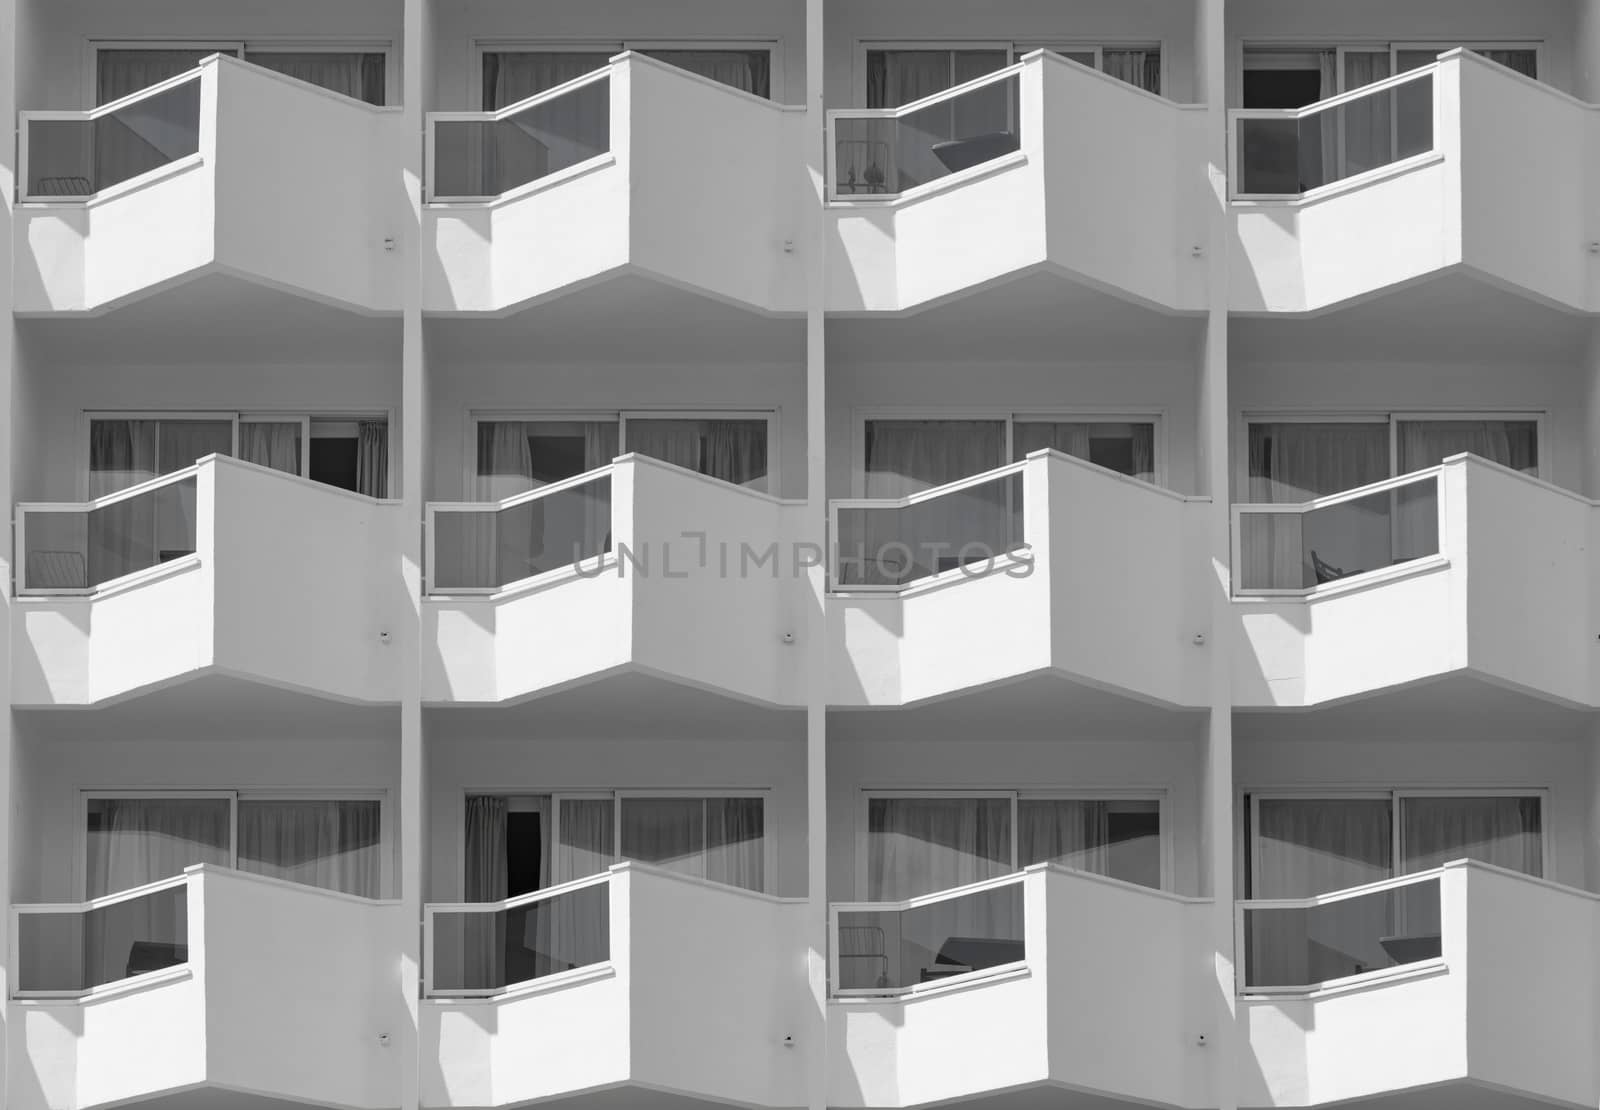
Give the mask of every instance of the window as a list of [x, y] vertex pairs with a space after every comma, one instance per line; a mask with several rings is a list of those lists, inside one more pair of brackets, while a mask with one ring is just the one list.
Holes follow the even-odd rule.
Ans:
[[606, 466], [620, 454], [636, 452], [723, 481], [759, 490], [770, 489], [771, 414], [727, 414], [715, 416], [625, 413], [584, 419], [477, 420], [473, 479], [475, 501], [498, 501]]
[[869, 795], [866, 799], [865, 896], [868, 901], [900, 901], [1002, 876], [1034, 864], [1047, 862], [1160, 889], [1163, 869], [1160, 801], [1154, 798], [1070, 797], [1008, 793], [959, 796]]
[[127, 416], [107, 413], [89, 415], [89, 498], [96, 498], [183, 468], [210, 454], [222, 454], [376, 498], [388, 497], [388, 422], [386, 417], [326, 417], [297, 414], [190, 414], [167, 416]]
[[1059, 421], [1019, 417], [1015, 420], [1012, 435], [1014, 460], [1021, 460], [1031, 452], [1049, 448], [1119, 473], [1152, 483], [1156, 482], [1155, 459], [1155, 427], [1153, 422], [1099, 421]]
[[85, 896], [92, 898], [176, 876], [195, 863], [216, 864], [307, 885], [375, 899], [382, 889], [382, 805], [378, 798], [284, 797], [219, 792], [211, 794], [121, 795], [89, 796], [86, 800]]
[[104, 104], [194, 69], [203, 58], [216, 53], [227, 54], [296, 79], [377, 106], [387, 102], [387, 51], [309, 47], [291, 48], [233, 43], [168, 44], [159, 47], [103, 46], [95, 50], [95, 104]]
[[684, 795], [626, 791], [582, 795], [468, 796], [466, 805], [464, 895], [468, 902], [496, 901], [598, 873], [621, 859], [634, 860], [679, 873], [752, 890], [766, 890], [770, 844], [765, 828], [764, 797], [756, 795]]
[[481, 103], [483, 111], [493, 111], [512, 105], [607, 66], [611, 58], [627, 50], [633, 50], [728, 86], [769, 100], [772, 93], [772, 51], [770, 47], [735, 47], [712, 44], [666, 48], [634, 43], [609, 43], [570, 49], [517, 50], [509, 49], [483, 50], [481, 57]]
[[896, 108], [998, 70], [1042, 47], [1073, 61], [1101, 71], [1154, 94], [1161, 95], [1161, 53], [1159, 44], [1124, 46], [1016, 43], [962, 47], [907, 46], [903, 47], [870, 46], [865, 49], [865, 106], [869, 108]]
[[1417, 417], [1396, 415], [1338, 420], [1247, 420], [1247, 501], [1256, 504], [1302, 502], [1434, 466], [1451, 455], [1468, 452], [1523, 473], [1539, 475], [1539, 420], [1534, 416], [1481, 418]]

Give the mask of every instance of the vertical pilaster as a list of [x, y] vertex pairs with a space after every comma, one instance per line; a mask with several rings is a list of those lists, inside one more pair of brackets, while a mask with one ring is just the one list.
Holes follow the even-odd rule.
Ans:
[[[825, 1110], [828, 1086], [827, 987], [827, 730], [828, 640], [826, 606], [826, 559], [820, 557], [807, 571], [808, 597], [806, 629], [807, 861], [808, 887], [806, 939], [808, 980], [812, 1018], [807, 1039], [807, 1110]], [[806, 418], [807, 452], [806, 519], [801, 538], [813, 552], [824, 552], [828, 543], [826, 501], [826, 374], [825, 335], [826, 253], [824, 215], [826, 134], [824, 108], [824, 0], [806, 0], [805, 164], [809, 187], [805, 193], [806, 213], [802, 245], [806, 277]]]
[[1198, 354], [1199, 469], [1201, 493], [1210, 497], [1207, 526], [1209, 569], [1206, 580], [1211, 593], [1210, 706], [1200, 759], [1202, 823], [1202, 892], [1213, 899], [1210, 918], [1213, 959], [1214, 1002], [1209, 1036], [1213, 1082], [1213, 1105], [1220, 1110], [1236, 1110], [1240, 1053], [1235, 999], [1233, 751], [1232, 738], [1232, 654], [1235, 649], [1231, 608], [1228, 356], [1228, 256], [1226, 67], [1225, 0], [1196, 0], [1197, 91], [1207, 107], [1207, 189], [1209, 216], [1205, 253], [1209, 297], [1205, 329]]
[[[13, 486], [14, 422], [17, 418], [15, 378], [18, 371], [13, 289], [14, 211], [16, 156], [15, 142], [0, 143], [0, 398], [5, 399], [4, 444], [0, 451], [0, 504], [10, 520], [15, 502]], [[5, 816], [0, 822], [0, 952], [11, 951], [10, 918], [13, 839], [15, 762], [11, 702], [12, 543], [9, 537], [0, 547], [0, 687], [0, 812]], [[6, 130], [10, 134], [17, 118], [18, 7], [26, 0], [0, 0], [0, 118], [7, 121]], [[5, 1019], [0, 1028], [0, 1106], [9, 1102], [10, 991], [8, 960], [0, 970], [0, 1012]]]
[[433, 34], [432, 0], [404, 0], [404, 130], [403, 181], [408, 219], [402, 232], [406, 266], [402, 310], [402, 487], [403, 521], [401, 567], [409, 609], [397, 661], [404, 671], [401, 682], [399, 839], [401, 855], [400, 890], [405, 926], [400, 987], [404, 993], [409, 1025], [400, 1039], [400, 1110], [417, 1110], [420, 1103], [420, 1044], [421, 927], [427, 852], [427, 761], [422, 699], [423, 638], [422, 634], [423, 528], [428, 471], [428, 368], [422, 312], [423, 274], [422, 224], [424, 115], [431, 103]]

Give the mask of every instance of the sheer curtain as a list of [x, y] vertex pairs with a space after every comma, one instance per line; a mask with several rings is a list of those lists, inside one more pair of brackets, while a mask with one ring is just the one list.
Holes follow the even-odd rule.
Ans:
[[[483, 156], [485, 192], [498, 193], [609, 149], [609, 94], [591, 86], [498, 123], [487, 131]], [[482, 103], [486, 112], [508, 107], [608, 65], [611, 52], [575, 51], [484, 52], [482, 66]]]
[[248, 51], [245, 59], [252, 63], [307, 83], [380, 107], [385, 103], [386, 57], [380, 52]]
[[152, 420], [110, 419], [96, 418], [90, 423], [90, 498], [97, 498], [153, 478], [157, 476], [157, 422]]
[[627, 449], [734, 484], [765, 488], [768, 465], [768, 426], [765, 420], [710, 419], [696, 420], [648, 418], [627, 419], [625, 431]]
[[590, 799], [561, 799], [559, 805], [559, 828], [556, 849], [555, 874], [557, 883], [601, 873], [617, 859], [614, 843], [614, 802], [608, 798]]
[[1161, 70], [1160, 55], [1158, 51], [1116, 49], [1107, 49], [1102, 52], [1104, 72], [1148, 92], [1161, 95]]
[[1397, 437], [1399, 454], [1399, 472], [1403, 474], [1436, 465], [1453, 454], [1470, 453], [1526, 474], [1538, 474], [1537, 422], [1533, 421], [1481, 420], [1402, 420], [1397, 422]]
[[649, 50], [644, 52], [649, 56], [736, 89], [764, 98], [770, 98], [770, 52], [763, 49], [753, 50], [702, 49], [698, 50]]
[[1108, 805], [1104, 801], [1022, 799], [1017, 805], [1019, 866], [1043, 862], [1054, 862], [1075, 869], [1103, 875], [1110, 874], [1110, 826]]
[[620, 799], [621, 854], [625, 857], [683, 874], [705, 877], [706, 803], [702, 798], [630, 798]]
[[713, 798], [706, 801], [706, 822], [705, 877], [709, 880], [756, 891], [765, 890], [764, 866], [765, 860], [764, 807], [762, 798]]
[[108, 103], [179, 75], [197, 67], [201, 59], [219, 51], [206, 48], [172, 49], [99, 49], [95, 51], [97, 76], [97, 105]]
[[302, 426], [299, 421], [241, 421], [239, 427], [239, 457], [243, 460], [284, 472], [297, 475], [301, 473]]
[[[467, 797], [465, 815], [464, 900], [470, 902], [497, 902], [507, 898], [508, 882], [507, 837], [507, 798], [495, 796]], [[460, 985], [469, 989], [482, 989], [504, 985], [506, 930], [505, 915], [498, 913], [472, 913], [463, 917]]]
[[[1253, 844], [1255, 880], [1251, 898], [1300, 898], [1349, 888], [1390, 877], [1393, 871], [1392, 811], [1389, 799], [1263, 799], [1258, 802], [1258, 822]], [[1287, 985], [1311, 984], [1350, 973], [1352, 966], [1380, 967], [1389, 962], [1379, 942], [1396, 928], [1390, 899], [1380, 897], [1349, 900], [1320, 908], [1315, 916], [1290, 911], [1252, 914], [1249, 938], [1253, 982]]]
[[[1339, 111], [1344, 132], [1344, 167], [1346, 175], [1352, 176], [1393, 162], [1391, 119], [1393, 98], [1391, 94], [1370, 96], [1352, 101]], [[1345, 55], [1345, 90], [1353, 90], [1391, 76], [1391, 60], [1388, 51], [1366, 51], [1346, 50]]]
[[1460, 858], [1473, 859], [1534, 876], [1542, 876], [1543, 856], [1540, 800], [1536, 797], [1424, 797], [1405, 797], [1400, 801], [1402, 870], [1408, 873], [1426, 870]]
[[[1260, 504], [1298, 504], [1381, 480], [1389, 476], [1389, 436], [1387, 423], [1251, 422], [1248, 431], [1248, 502]], [[1306, 567], [1309, 557], [1303, 542], [1303, 514], [1246, 514], [1241, 520], [1242, 581], [1253, 588], [1296, 588], [1316, 579]], [[1387, 515], [1353, 538], [1354, 547], [1364, 548], [1380, 540], [1386, 551], [1391, 540]], [[1343, 557], [1327, 551], [1336, 563]]]
[[360, 420], [357, 425], [356, 492], [370, 497], [382, 499], [388, 497], [389, 454], [388, 449], [388, 429], [386, 421]]
[[380, 803], [376, 800], [331, 800], [327, 799], [247, 800], [238, 802], [238, 865], [241, 870], [374, 899], [380, 897], [382, 867]]

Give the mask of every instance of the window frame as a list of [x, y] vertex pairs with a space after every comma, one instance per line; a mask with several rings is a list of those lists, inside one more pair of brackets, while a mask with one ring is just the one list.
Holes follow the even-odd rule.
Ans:
[[1044, 37], [1039, 39], [1005, 40], [961, 39], [886, 39], [858, 38], [853, 41], [852, 58], [851, 107], [865, 109], [867, 104], [867, 55], [873, 51], [1000, 50], [1006, 53], [1006, 65], [1015, 64], [1026, 54], [1041, 49], [1059, 53], [1065, 51], [1082, 52], [1094, 50], [1096, 71], [1103, 74], [1104, 50], [1156, 49], [1160, 55], [1160, 76], [1162, 92], [1156, 95], [1168, 100], [1170, 56], [1165, 39], [1101, 40]]
[[1171, 893], [1174, 886], [1173, 838], [1169, 818], [1170, 806], [1169, 791], [1165, 788], [1126, 787], [1095, 789], [1049, 788], [1029, 789], [983, 788], [906, 788], [861, 787], [858, 792], [855, 814], [855, 902], [870, 903], [870, 855], [868, 846], [871, 802], [876, 799], [1010, 799], [1011, 869], [1003, 875], [1018, 874], [1019, 844], [1018, 802], [1023, 801], [1155, 801], [1160, 831], [1158, 838], [1160, 886], [1152, 888], [1110, 876], [1095, 876], [1158, 892]]
[[398, 488], [399, 452], [396, 448], [398, 428], [394, 409], [337, 409], [154, 410], [83, 409], [78, 414], [78, 472], [76, 486], [79, 503], [90, 502], [91, 477], [90, 458], [92, 447], [91, 425], [96, 420], [231, 421], [232, 429], [229, 457], [239, 460], [239, 424], [247, 422], [280, 422], [302, 421], [302, 447], [299, 477], [309, 481], [311, 425], [320, 421], [383, 421], [388, 429], [389, 451], [387, 481], [391, 496], [377, 500], [383, 503], [400, 500], [393, 492]]
[[484, 106], [483, 91], [484, 57], [486, 53], [538, 52], [543, 53], [596, 53], [609, 51], [609, 58], [628, 52], [643, 53], [650, 50], [695, 50], [766, 51], [769, 59], [769, 102], [778, 105], [785, 104], [778, 91], [784, 88], [782, 62], [782, 38], [758, 38], [740, 37], [693, 39], [631, 39], [490, 37], [471, 38], [469, 73], [471, 87], [467, 100], [473, 106], [469, 111], [490, 111]]
[[[183, 799], [227, 799], [229, 803], [229, 822], [228, 869], [238, 871], [239, 802], [312, 800], [327, 801], [375, 801], [379, 803], [380, 869], [378, 901], [391, 900], [397, 887], [398, 868], [395, 854], [398, 848], [393, 826], [394, 815], [390, 789], [380, 787], [342, 788], [287, 788], [265, 787], [231, 788], [111, 788], [77, 787], [72, 885], [80, 901], [88, 902], [87, 885], [88, 814], [90, 800], [111, 799], [178, 800]], [[293, 884], [337, 896], [345, 893], [305, 884]]]
[[[246, 62], [248, 53], [380, 53], [384, 55], [385, 92], [383, 105], [367, 107], [392, 108], [401, 107], [403, 85], [396, 63], [394, 40], [378, 38], [343, 38], [317, 39], [265, 36], [240, 39], [200, 37], [192, 39], [156, 37], [144, 39], [136, 38], [102, 39], [85, 35], [83, 48], [85, 61], [83, 84], [85, 106], [92, 109], [98, 98], [98, 54], [100, 50], [204, 50], [208, 53], [225, 53]], [[356, 103], [366, 104], [355, 98], [344, 97]], [[343, 96], [330, 90], [322, 90], [336, 96]]]
[[474, 409], [468, 411], [463, 446], [462, 501], [472, 501], [477, 478], [477, 445], [479, 426], [484, 423], [517, 422], [615, 422], [618, 427], [618, 457], [629, 453], [626, 437], [627, 420], [762, 420], [766, 421], [768, 465], [764, 489], [727, 483], [730, 487], [777, 497], [781, 487], [780, 433], [781, 408], [769, 409], [638, 409], [616, 410], [512, 410]]
[[1240, 831], [1240, 849], [1249, 866], [1245, 870], [1247, 889], [1242, 901], [1259, 900], [1260, 827], [1259, 804], [1261, 800], [1283, 801], [1386, 800], [1390, 806], [1391, 844], [1390, 879], [1410, 874], [1401, 870], [1403, 858], [1401, 806], [1407, 798], [1533, 798], [1539, 801], [1541, 876], [1548, 880], [1556, 863], [1551, 833], [1551, 793], [1548, 787], [1431, 787], [1364, 788], [1312, 787], [1246, 789], [1239, 792], [1239, 821], [1248, 820], [1248, 838]]
[[[1458, 48], [1469, 49], [1534, 50], [1536, 59], [1537, 80], [1546, 85], [1546, 43], [1544, 39], [1490, 38], [1443, 45], [1426, 41], [1371, 40], [1351, 39], [1335, 36], [1296, 35], [1281, 37], [1268, 35], [1238, 38], [1232, 42], [1227, 60], [1226, 99], [1229, 110], [1243, 107], [1243, 77], [1249, 55], [1309, 55], [1332, 51], [1336, 54], [1335, 90], [1322, 94], [1321, 100], [1350, 91], [1346, 86], [1345, 56], [1347, 52], [1370, 53], [1388, 53], [1392, 75], [1399, 50], [1438, 48], [1436, 53]], [[1287, 65], [1249, 68], [1301, 68]]]
[[[628, 861], [621, 853], [621, 801], [625, 798], [687, 798], [708, 801], [718, 799], [759, 799], [762, 805], [763, 843], [762, 889], [751, 893], [774, 895], [776, 887], [777, 845], [775, 807], [771, 804], [776, 792], [770, 787], [741, 788], [647, 787], [549, 789], [508, 789], [501, 787], [479, 788], [468, 786], [461, 791], [461, 819], [456, 823], [457, 849], [454, 857], [458, 865], [455, 886], [458, 902], [465, 903], [465, 816], [467, 799], [485, 795], [510, 799], [534, 797], [547, 798], [550, 802], [550, 849], [559, 844], [561, 802], [567, 800], [609, 800], [612, 804], [613, 857], [609, 866]], [[550, 886], [575, 881], [577, 877], [556, 874], [553, 850], [550, 859]], [[708, 882], [723, 886], [703, 877], [682, 876], [692, 881]]]
[[1059, 409], [1052, 407], [1032, 407], [1016, 409], [993, 409], [975, 408], [943, 409], [924, 407], [882, 406], [864, 406], [851, 409], [851, 466], [850, 499], [866, 499], [866, 426], [871, 421], [1000, 421], [1005, 425], [1002, 458], [995, 468], [1011, 464], [1014, 451], [1014, 427], [1017, 422], [1128, 423], [1148, 423], [1153, 424], [1154, 487], [1170, 489], [1168, 478], [1167, 415], [1165, 408], [1136, 410], [1112, 408]]
[[1237, 448], [1234, 463], [1234, 488], [1232, 501], [1236, 504], [1252, 503], [1242, 499], [1249, 490], [1249, 433], [1252, 425], [1278, 423], [1347, 423], [1386, 424], [1388, 431], [1388, 478], [1400, 477], [1399, 460], [1398, 424], [1410, 421], [1484, 421], [1531, 422], [1536, 425], [1537, 473], [1529, 476], [1551, 484], [1550, 447], [1548, 436], [1549, 414], [1547, 410], [1417, 410], [1401, 409], [1362, 411], [1358, 410], [1337, 410], [1326, 412], [1298, 408], [1279, 411], [1267, 409], [1238, 409], [1232, 431]]

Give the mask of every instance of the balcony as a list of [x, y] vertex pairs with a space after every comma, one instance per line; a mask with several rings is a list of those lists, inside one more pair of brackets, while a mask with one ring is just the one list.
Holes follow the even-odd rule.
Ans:
[[507, 314], [602, 279], [634, 274], [762, 313], [791, 314], [804, 311], [803, 270], [791, 247], [799, 237], [801, 205], [808, 188], [804, 173], [801, 113], [630, 51], [618, 56], [607, 67], [496, 112], [432, 113], [428, 115], [425, 308], [435, 314]]
[[1237, 909], [1241, 963], [1238, 1010], [1245, 1051], [1238, 1102], [1250, 1106], [1310, 1106], [1444, 1086], [1443, 1101], [1459, 1105], [1519, 1096], [1542, 1103], [1590, 1106], [1600, 1094], [1593, 1066], [1595, 939], [1600, 904], [1594, 895], [1463, 859], [1430, 871], [1303, 900], [1242, 902]]
[[181, 876], [77, 905], [14, 905], [9, 1106], [38, 1110], [82, 1110], [158, 1098], [198, 1088], [313, 1104], [360, 1108], [394, 1106], [399, 1096], [392, 1054], [379, 1043], [380, 1034], [398, 1035], [406, 1016], [399, 975], [404, 927], [398, 906], [201, 864]]
[[428, 505], [428, 598], [424, 607], [424, 635], [430, 649], [425, 663], [424, 696], [429, 702], [490, 704], [513, 701], [620, 672], [640, 673], [754, 702], [775, 705], [800, 705], [803, 694], [793, 639], [802, 619], [803, 578], [797, 573], [800, 506], [640, 455], [625, 455], [605, 467], [496, 503], [435, 503]]
[[895, 501], [840, 499], [832, 502], [830, 633], [834, 644], [830, 704], [848, 707], [911, 704], [1041, 672], [1168, 706], [1204, 705], [1205, 659], [1194, 638], [1208, 626], [1203, 539], [1203, 503], [1054, 451], [1040, 451], [1017, 463]]
[[893, 110], [849, 109], [829, 111], [828, 224], [830, 259], [829, 311], [852, 313], [907, 312], [1030, 271], [1050, 272], [1162, 311], [1198, 311], [1204, 309], [1206, 269], [1192, 255], [1207, 236], [1204, 110], [1173, 103], [1055, 54], [1038, 51], [1005, 69]]
[[596, 1092], [625, 1085], [692, 1098], [750, 1106], [788, 1107], [804, 1104], [803, 1055], [784, 1043], [803, 1023], [807, 999], [801, 933], [802, 905], [628, 862], [595, 876], [495, 904], [428, 905], [425, 910], [425, 999], [421, 1008], [422, 1106], [499, 1107]]
[[14, 700], [19, 706], [98, 705], [199, 675], [218, 674], [354, 702], [398, 701], [397, 671], [387, 639], [390, 622], [405, 604], [404, 586], [396, 570], [402, 525], [398, 503], [382, 502], [227, 457], [210, 456], [189, 467], [84, 504], [18, 504], [15, 531], [18, 600], [13, 624]]
[[1011, 876], [894, 904], [836, 904], [831, 911], [831, 995], [829, 1007], [830, 1107], [913, 1107], [1033, 1088], [1055, 1088], [1154, 1105], [1204, 1105], [1209, 1093], [1209, 1063], [1192, 1032], [1207, 1025], [1206, 983], [1210, 956], [1204, 940], [1209, 904], [1045, 864]]
[[1600, 304], [1591, 280], [1595, 163], [1600, 151], [1600, 115], [1564, 93], [1460, 48], [1441, 55], [1438, 62], [1293, 111], [1231, 111], [1232, 311], [1313, 313], [1447, 271], [1462, 270], [1498, 286], [1571, 311], [1593, 312]]
[[1590, 604], [1597, 507], [1582, 497], [1477, 457], [1459, 454], [1436, 467], [1299, 505], [1236, 505], [1234, 509], [1235, 616], [1241, 629], [1241, 666], [1235, 668], [1235, 704], [1241, 707], [1306, 706], [1344, 700], [1454, 674], [1467, 675], [1571, 707], [1593, 706], [1600, 692], [1594, 672]]
[[206, 274], [221, 273], [360, 313], [399, 313], [402, 269], [392, 247], [400, 234], [404, 200], [393, 195], [407, 140], [399, 111], [377, 108], [220, 54], [183, 75], [86, 112], [21, 112], [15, 303], [19, 315], [96, 314]]

